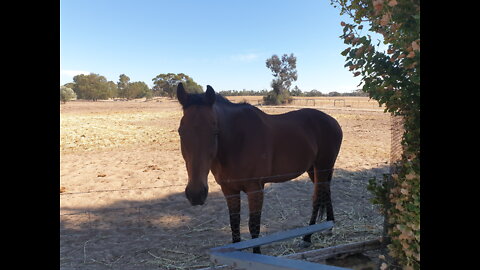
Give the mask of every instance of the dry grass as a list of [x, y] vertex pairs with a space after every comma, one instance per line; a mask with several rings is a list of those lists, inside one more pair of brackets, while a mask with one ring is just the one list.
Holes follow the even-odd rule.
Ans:
[[176, 129], [166, 128], [159, 125], [162, 119], [180, 119], [181, 115], [179, 111], [167, 111], [163, 112], [137, 112], [111, 113], [99, 114], [95, 116], [89, 115], [77, 115], [73, 114], [65, 115], [61, 115], [60, 124], [61, 133], [60, 136], [60, 151], [70, 151], [83, 150], [90, 151], [99, 149], [123, 147], [127, 145], [132, 146], [151, 143], [159, 143], [167, 145], [171, 143], [178, 144], [178, 139], [176, 135]]
[[[306, 106], [328, 108], [336, 108], [347, 109], [351, 108], [358, 109], [373, 109], [382, 110], [386, 107], [378, 105], [380, 104], [376, 101], [367, 97], [293, 97], [293, 102], [289, 106]], [[249, 103], [253, 105], [257, 105], [262, 103], [262, 96], [227, 96], [228, 99], [234, 102], [245, 102]]]
[[[182, 114], [179, 104], [165, 99], [158, 99], [150, 102], [135, 101], [123, 102], [71, 102], [61, 106], [61, 219], [61, 267], [80, 269], [194, 269], [209, 266], [207, 248], [226, 244], [231, 240], [228, 213], [223, 195], [210, 174], [209, 179], [210, 194], [206, 205], [199, 207], [191, 207], [183, 196], [186, 174], [181, 154], [177, 129]], [[366, 188], [368, 179], [373, 176], [379, 176], [388, 169], [390, 138], [389, 117], [381, 112], [352, 110], [347, 107], [322, 109], [338, 120], [344, 132], [344, 138], [332, 184], [332, 193], [336, 223], [334, 229], [328, 233], [314, 234], [312, 249], [376, 238], [381, 234], [383, 220], [378, 211], [369, 201], [370, 195]], [[262, 218], [261, 235], [307, 225], [311, 209], [311, 182], [305, 174], [294, 180], [280, 184], [266, 185]], [[265, 254], [277, 256], [306, 251], [298, 246], [301, 238], [265, 246], [262, 250]], [[241, 233], [243, 239], [249, 239], [247, 197], [242, 194]], [[296, 109], [296, 106], [259, 107], [269, 113], [281, 113]], [[122, 190], [117, 192], [101, 192], [87, 193], [91, 190]], [[165, 185], [172, 187], [164, 188], [152, 188]], [[86, 192], [78, 194], [64, 193]]]

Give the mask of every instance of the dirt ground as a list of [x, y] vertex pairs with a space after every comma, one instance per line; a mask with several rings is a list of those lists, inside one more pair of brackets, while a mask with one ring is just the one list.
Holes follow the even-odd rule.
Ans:
[[[158, 98], [147, 102], [143, 100], [123, 101], [73, 101], [60, 105], [60, 184], [61, 188], [60, 199], [60, 261], [61, 269], [197, 269], [211, 266], [207, 252], [212, 247], [228, 244], [231, 240], [227, 206], [219, 187], [210, 173], [209, 178], [209, 195], [205, 205], [192, 207], [185, 198], [186, 172], [180, 148], [177, 130], [182, 113], [180, 105], [175, 101], [163, 98]], [[309, 248], [299, 248], [300, 238], [270, 245], [262, 248], [264, 254], [278, 256], [346, 243], [375, 239], [381, 235], [383, 220], [376, 207], [369, 202], [371, 195], [366, 189], [368, 180], [373, 177], [381, 179], [383, 173], [387, 173], [390, 153], [390, 116], [366, 99], [361, 101], [357, 99], [348, 106], [332, 106], [318, 102], [316, 108], [334, 116], [343, 128], [344, 138], [332, 182], [332, 197], [336, 223], [331, 233], [313, 234], [313, 245]], [[261, 235], [304, 226], [308, 224], [311, 208], [312, 185], [306, 173], [289, 182], [266, 185], [262, 216]], [[326, 263], [358, 269], [374, 269], [375, 254], [370, 254], [370, 260], [348, 264], [332, 261]], [[248, 209], [244, 193], [242, 199], [241, 229], [242, 239], [250, 239], [248, 228]], [[304, 107], [300, 102], [291, 106], [258, 107], [268, 113], [278, 114]]]

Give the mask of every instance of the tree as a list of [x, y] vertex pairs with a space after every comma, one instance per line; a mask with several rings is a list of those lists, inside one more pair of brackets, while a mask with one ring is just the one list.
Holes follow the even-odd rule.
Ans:
[[151, 91], [147, 84], [143, 82], [139, 81], [137, 82], [128, 83], [128, 84], [126, 88], [125, 96], [127, 99], [144, 98], [142, 97], [150, 98], [151, 96]]
[[281, 59], [276, 55], [274, 55], [266, 60], [266, 67], [272, 71], [274, 78], [271, 83], [272, 92], [267, 95], [263, 100], [268, 104], [283, 104], [291, 101], [289, 90], [292, 82], [297, 80], [296, 62], [296, 58], [293, 53], [289, 55], [284, 54]]
[[75, 93], [71, 88], [65, 86], [65, 85], [61, 85], [63, 86], [60, 86], [60, 100], [64, 103], [65, 103], [70, 100], [74, 99], [77, 97]]
[[118, 87], [116, 83], [112, 81], [108, 81], [107, 84], [107, 93], [108, 93], [105, 98], [105, 99], [118, 97]]
[[328, 96], [333, 97], [342, 96], [342, 94], [338, 92], [334, 91], [331, 92], [330, 93], [329, 91]]
[[88, 75], [81, 74], [77, 75], [73, 78], [74, 82], [73, 90], [76, 94], [78, 99], [86, 99], [95, 101], [99, 99], [107, 99], [116, 96], [117, 92], [117, 86], [113, 81], [108, 81], [105, 77], [98, 74], [92, 73]]
[[167, 96], [171, 98], [175, 98], [176, 94], [176, 88], [178, 83], [182, 82], [185, 88], [188, 93], [199, 93], [203, 92], [203, 88], [199, 85], [189, 76], [182, 73], [175, 74], [173, 73], [169, 73], [165, 74], [160, 74], [153, 78], [154, 85], [152, 89], [155, 96]]
[[73, 89], [73, 88], [75, 85], [75, 83], [74, 82], [70, 82], [65, 84], [62, 86], [66, 86], [65, 87]]
[[322, 94], [323, 93], [315, 89], [313, 89], [310, 91], [305, 92], [305, 96], [311, 97], [320, 96], [325, 96]]
[[[420, 0], [331, 0], [331, 4], [340, 7], [340, 15], [347, 14], [353, 19], [353, 23], [342, 22], [343, 30], [341, 37], [348, 46], [341, 54], [346, 57], [346, 65], [356, 76], [361, 76], [362, 90], [381, 104], [386, 106], [386, 112], [403, 117], [405, 131], [402, 140], [403, 152], [401, 161], [396, 166], [397, 171], [381, 184], [377, 184], [375, 180], [371, 181], [369, 188], [374, 195], [374, 202], [380, 204], [387, 219], [387, 233], [390, 239], [388, 246], [389, 254], [400, 264], [406, 268], [420, 269], [420, 86]], [[383, 35], [384, 44], [389, 45], [386, 53], [375, 49], [370, 35], [359, 32], [363, 27], [363, 22], [368, 22], [370, 27], [368, 30]]]
[[294, 96], [303, 96], [303, 92], [297, 87], [299, 86], [295, 86], [293, 90], [291, 91], [291, 95]]
[[122, 98], [126, 98], [126, 94], [129, 82], [130, 82], [130, 78], [124, 74], [121, 74], [119, 77], [119, 81], [117, 82], [118, 92], [118, 96]]

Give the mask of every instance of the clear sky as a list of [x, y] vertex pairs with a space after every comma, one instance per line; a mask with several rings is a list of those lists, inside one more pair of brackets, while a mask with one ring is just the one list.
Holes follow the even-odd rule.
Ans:
[[338, 8], [331, 6], [328, 0], [153, 0], [60, 0], [60, 84], [71, 82], [74, 75], [82, 73], [88, 74], [92, 72], [105, 76], [109, 80], [117, 82], [120, 74], [126, 74], [132, 81], [143, 81], [151, 87], [153, 78], [162, 73], [185, 73], [205, 88], [208, 83], [216, 90], [255, 90], [270, 89], [272, 74], [265, 64], [266, 59], [275, 54], [280, 55], [293, 53], [297, 58], [298, 80], [291, 85], [306, 91], [316, 89], [325, 93], [333, 91], [346, 92], [356, 89], [361, 79], [344, 67], [345, 58], [339, 53], [347, 47], [339, 37], [342, 33], [341, 21], [351, 21], [346, 17], [340, 17]]

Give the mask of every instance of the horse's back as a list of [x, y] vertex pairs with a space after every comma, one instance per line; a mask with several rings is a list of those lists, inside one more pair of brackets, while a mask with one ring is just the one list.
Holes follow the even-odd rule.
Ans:
[[316, 160], [317, 166], [322, 167], [318, 169], [332, 169], [338, 155], [343, 138], [343, 133], [340, 125], [335, 118], [321, 111], [313, 109], [304, 109], [305, 114], [311, 115], [309, 120], [310, 128], [315, 135], [318, 149]]
[[222, 171], [225, 179], [247, 179], [260, 177], [266, 182], [280, 182], [292, 179], [307, 171], [319, 161], [326, 166], [333, 166], [340, 146], [341, 138], [341, 130], [336, 120], [323, 112], [313, 109], [303, 109], [276, 115], [265, 114], [256, 108], [252, 109], [245, 107], [227, 122], [230, 129], [227, 138], [220, 136], [219, 153], [218, 157], [222, 168], [214, 171]]
[[340, 125], [333, 117], [321, 111], [315, 109], [306, 108], [289, 112], [284, 114], [276, 115], [270, 115], [272, 120], [275, 124], [271, 126], [275, 129], [282, 130], [290, 129], [298, 134], [303, 134], [311, 136], [317, 140], [323, 141], [330, 144], [337, 144], [341, 143], [343, 135]]
[[284, 151], [287, 153], [294, 153], [299, 152], [298, 155], [303, 154], [309, 156], [315, 156], [315, 160], [322, 159], [324, 164], [329, 163], [326, 167], [333, 166], [339, 151], [343, 135], [340, 125], [333, 117], [321, 111], [314, 109], [306, 108], [279, 115], [273, 115], [272, 119], [275, 123], [272, 127], [272, 134], [277, 134], [274, 136], [279, 137], [277, 147], [283, 149], [290, 148], [294, 148], [298, 150]]

